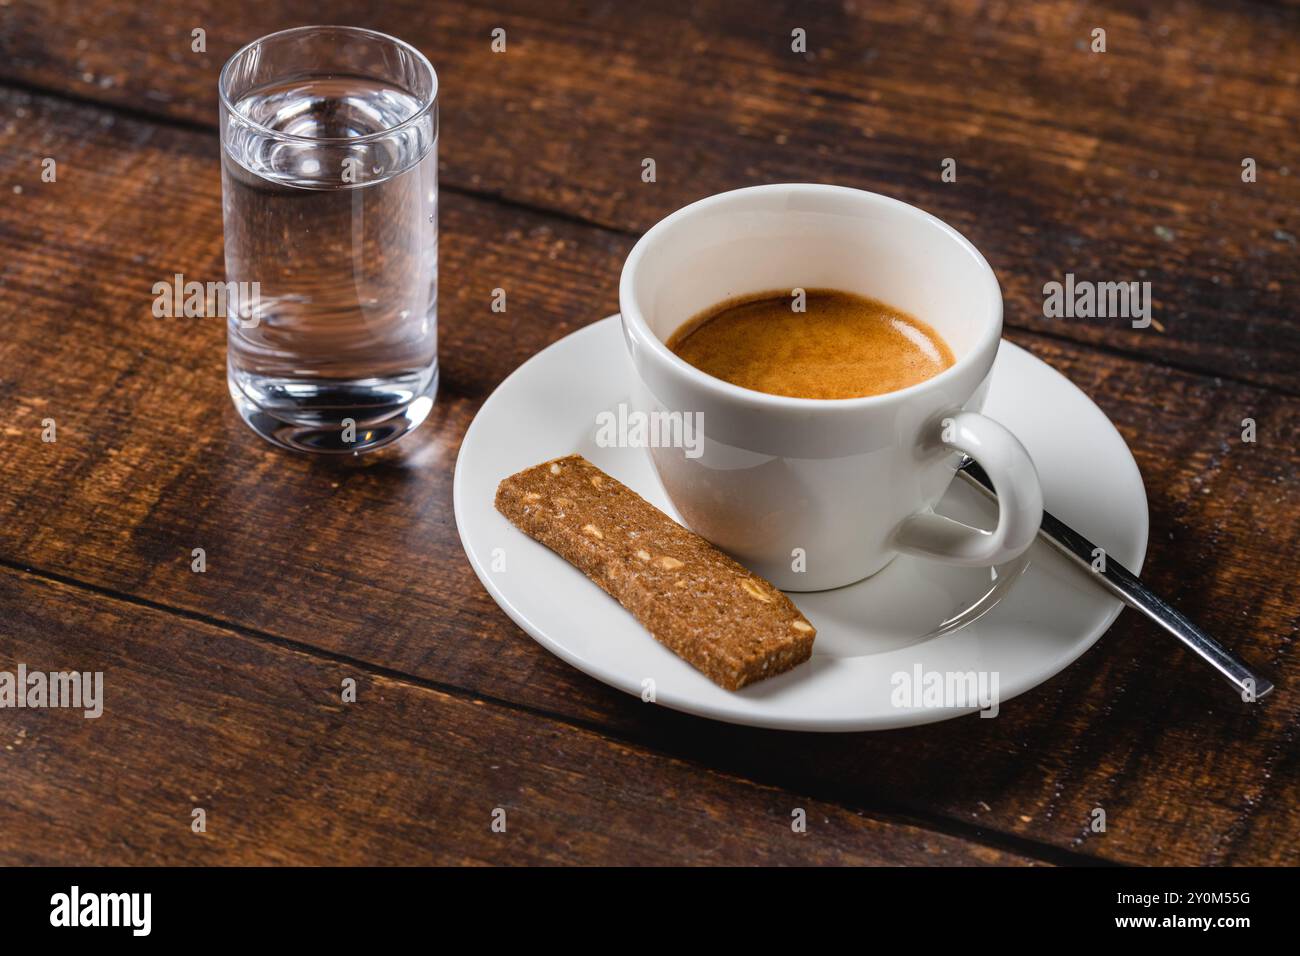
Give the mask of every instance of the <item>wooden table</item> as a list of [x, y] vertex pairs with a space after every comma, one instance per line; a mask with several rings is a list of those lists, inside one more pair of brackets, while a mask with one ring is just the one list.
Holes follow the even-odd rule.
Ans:
[[[1296, 558], [1300, 548], [1300, 269], [1300, 12], [1263, 3], [938, 3], [742, 4], [700, 0], [618, 3], [224, 0], [137, 3], [0, 0], [0, 489], [0, 668], [103, 670], [106, 713], [96, 721], [65, 710], [0, 710], [0, 863], [1300, 863]], [[451, 478], [459, 443], [480, 404], [506, 374], [545, 345], [616, 310], [619, 265], [637, 236], [667, 212], [717, 190], [777, 181], [830, 181], [889, 193], [949, 220], [984, 251], [1004, 284], [1008, 337], [1061, 371], [1098, 402], [1130, 443], [1145, 479], [1152, 521], [1145, 579], [1278, 682], [1273, 699], [1249, 706], [1200, 663], [1130, 612], [1063, 674], [1003, 706], [999, 716], [882, 733], [816, 737], [723, 726], [646, 705], [589, 679], [539, 648], [495, 607], [466, 564], [452, 517]], [[402, 452], [348, 466], [275, 452], [240, 424], [225, 389], [223, 321], [152, 317], [153, 283], [173, 277], [223, 279], [215, 86], [221, 63], [250, 38], [311, 21], [362, 24], [409, 39], [434, 61], [442, 81], [441, 394], [433, 415]], [[1042, 285], [1068, 273], [1097, 281], [1150, 280], [1156, 305], [1154, 324], [1043, 318]], [[491, 311], [493, 288], [508, 289], [508, 313]], [[808, 810], [808, 833], [791, 832], [794, 807]], [[340, 701], [343, 679], [357, 681], [357, 703]], [[506, 53], [491, 51], [493, 28], [506, 29]], [[806, 30], [807, 53], [791, 51], [794, 29]], [[656, 160], [656, 182], [642, 182], [642, 159]], [[494, 809], [507, 810], [507, 832], [492, 831]], [[941, 179], [944, 158], [956, 159], [956, 182]], [[193, 548], [205, 549], [206, 572], [192, 571]]]

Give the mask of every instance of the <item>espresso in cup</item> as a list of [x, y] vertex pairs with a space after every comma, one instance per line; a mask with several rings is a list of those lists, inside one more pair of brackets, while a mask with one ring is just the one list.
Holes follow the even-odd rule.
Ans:
[[700, 313], [677, 330], [665, 343], [673, 352], [700, 371], [739, 386], [775, 395], [813, 399], [851, 399], [894, 392], [927, 380], [954, 365], [953, 353], [941, 336], [926, 323], [877, 299], [830, 289], [808, 289], [800, 296], [775, 292], [729, 300]]
[[[700, 428], [694, 455], [662, 443], [647, 450], [664, 490], [684, 524], [783, 590], [808, 591], [840, 587], [878, 572], [900, 553], [968, 566], [996, 566], [1017, 557], [1034, 542], [1042, 517], [1041, 492], [1031, 458], [1010, 431], [981, 413], [1000, 342], [1003, 303], [995, 274], [977, 250], [955, 230], [923, 211], [879, 194], [822, 184], [771, 184], [710, 196], [675, 212], [651, 228], [630, 252], [620, 280], [620, 312], [632, 370], [630, 401], [646, 415], [691, 416]], [[936, 511], [964, 454], [979, 461], [997, 488], [998, 517], [992, 528], [974, 527]], [[802, 313], [792, 308], [792, 289], [812, 292]]]

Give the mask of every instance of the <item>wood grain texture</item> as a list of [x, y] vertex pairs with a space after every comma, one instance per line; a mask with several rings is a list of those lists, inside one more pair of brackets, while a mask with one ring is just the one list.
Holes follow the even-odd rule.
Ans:
[[[763, 182], [820, 181], [880, 190], [928, 209], [959, 228], [984, 252], [1003, 281], [1009, 325], [1300, 394], [1299, 284], [1300, 166], [1294, 130], [1300, 126], [1300, 10], [1245, 3], [1050, 2], [749, 4], [679, 0], [650, 4], [501, 2], [489, 6], [404, 0], [364, 7], [338, 0], [199, 0], [188, 4], [15, 0], [0, 10], [0, 77], [193, 124], [216, 124], [216, 79], [223, 61], [243, 43], [277, 29], [319, 21], [364, 25], [402, 36], [428, 53], [442, 76], [444, 183], [638, 233], [676, 207], [717, 191]], [[1043, 316], [1043, 285], [1070, 273], [1089, 281], [1150, 281], [1156, 325], [1137, 330], [1121, 319], [1052, 319]], [[1242, 161], [1250, 156], [1258, 165], [1258, 181], [1242, 183]], [[506, 53], [491, 52], [491, 30], [507, 30]], [[1091, 52], [1091, 31], [1107, 30], [1107, 52]], [[791, 52], [791, 31], [806, 30], [807, 53]], [[939, 179], [944, 158], [957, 160], [957, 182]], [[194, 28], [207, 30], [206, 53], [190, 51]], [[643, 159], [656, 160], [656, 183], [641, 181]]]
[[[256, 441], [236, 419], [223, 384], [224, 336], [220, 321], [153, 319], [151, 284], [179, 271], [192, 278], [221, 277], [220, 196], [215, 137], [16, 92], [1, 92], [2, 115], [22, 114], [23, 131], [0, 138], [0, 186], [25, 175], [21, 143], [38, 141], [65, 158], [57, 184], [23, 179], [24, 192], [0, 207], [0, 319], [11, 332], [0, 343], [0, 393], [8, 454], [0, 462], [0, 561], [182, 611], [191, 623], [175, 623], [177, 648], [190, 625], [237, 631], [240, 641], [283, 646], [457, 695], [467, 694], [628, 741], [639, 752], [668, 755], [845, 806], [889, 812], [943, 831], [1055, 858], [1157, 863], [1298, 863], [1296, 641], [1300, 618], [1284, 556], [1299, 550], [1300, 401], [1280, 392], [1186, 373], [1027, 332], [1011, 336], [1068, 375], [1113, 418], [1137, 456], [1151, 498], [1152, 540], [1145, 578], [1277, 680], [1279, 691], [1265, 706], [1248, 707], [1227, 696], [1213, 675], [1128, 613], [1082, 661], [1042, 687], [1004, 706], [998, 720], [969, 719], [885, 734], [820, 737], [731, 728], [660, 710], [597, 684], [541, 650], [506, 619], [482, 590], [462, 556], [451, 510], [451, 471], [460, 438], [485, 394], [523, 359], [554, 339], [613, 310], [617, 271], [630, 237], [471, 197], [446, 194], [443, 209], [443, 397], [404, 453], [349, 467], [284, 455]], [[510, 289], [509, 312], [491, 313], [491, 288]], [[1240, 420], [1259, 421], [1259, 442], [1242, 445]], [[1087, 828], [1096, 806], [1109, 814], [1105, 835]], [[193, 547], [207, 549], [207, 572], [189, 570]], [[58, 421], [57, 443], [39, 440], [45, 417]]]
[[[1033, 860], [728, 776], [557, 722], [417, 685], [12, 571], [0, 569], [0, 603], [11, 609], [0, 642], [0, 669], [103, 672], [103, 715], [93, 720], [67, 709], [0, 710], [0, 762], [6, 782], [0, 797], [0, 863], [11, 864], [459, 864], [963, 864], [1021, 865]], [[191, 830], [195, 807], [205, 810], [206, 833]], [[342, 702], [343, 681], [356, 681], [356, 702]], [[796, 808], [807, 813], [806, 833], [791, 827]], [[504, 810], [505, 832], [491, 829], [496, 810]]]

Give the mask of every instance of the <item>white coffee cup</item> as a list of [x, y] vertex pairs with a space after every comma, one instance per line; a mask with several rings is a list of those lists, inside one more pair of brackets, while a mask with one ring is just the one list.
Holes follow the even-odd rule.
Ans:
[[[623, 331], [637, 377], [634, 403], [641, 412], [700, 414], [703, 439], [693, 449], [655, 448], [650, 451], [665, 491], [689, 527], [783, 589], [803, 591], [836, 588], [875, 574], [901, 552], [964, 565], [990, 566], [1016, 558], [1031, 545], [1041, 522], [1042, 499], [1035, 467], [1023, 446], [1005, 427], [980, 414], [1000, 340], [1003, 303], [997, 279], [982, 255], [959, 232], [920, 209], [884, 196], [850, 188], [811, 184], [782, 184], [743, 188], [686, 205], [651, 228], [631, 250], [621, 274], [620, 297]], [[702, 311], [740, 295], [826, 287], [873, 297], [923, 319], [945, 339], [956, 358], [953, 366], [927, 381], [883, 395], [843, 400], [800, 399], [756, 392], [713, 377], [687, 364], [664, 345], [673, 332]], [[995, 529], [984, 531], [934, 513], [964, 452], [980, 462], [997, 489], [999, 512]]]

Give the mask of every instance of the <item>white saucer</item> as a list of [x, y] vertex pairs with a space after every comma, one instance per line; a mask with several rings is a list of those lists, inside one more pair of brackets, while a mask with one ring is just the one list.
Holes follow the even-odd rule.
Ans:
[[[492, 505], [499, 480], [547, 459], [578, 452], [676, 518], [644, 449], [596, 446], [596, 415], [629, 400], [632, 376], [617, 315], [572, 333], [525, 362], [488, 398], [463, 439], [455, 471], [454, 508], [462, 544], [479, 579], [506, 613], [544, 647], [593, 677], [639, 697], [652, 679], [656, 704], [739, 724], [805, 731], [861, 731], [923, 724], [971, 712], [979, 706], [898, 706], [903, 677], [970, 672], [996, 674], [1002, 703], [1050, 678], [1086, 652], [1123, 608], [1040, 539], [1019, 562], [996, 569], [968, 569], [902, 556], [871, 578], [840, 590], [790, 595], [818, 631], [812, 660], [784, 674], [733, 693], [720, 688], [654, 640], [636, 620], [581, 573], [512, 526]], [[1068, 380], [1021, 348], [1003, 341], [984, 412], [1007, 425], [1024, 443], [1037, 464], [1047, 507], [1136, 573], [1143, 563], [1148, 535], [1147, 503], [1140, 474], [1124, 441], [1102, 412]], [[994, 524], [993, 506], [958, 480], [935, 510], [985, 528]]]

